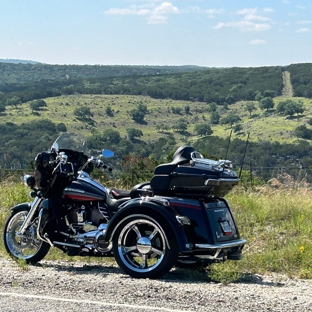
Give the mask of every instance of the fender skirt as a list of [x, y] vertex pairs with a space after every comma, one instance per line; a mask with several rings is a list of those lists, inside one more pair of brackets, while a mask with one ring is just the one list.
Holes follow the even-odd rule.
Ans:
[[185, 231], [185, 227], [179, 223], [176, 217], [179, 216], [178, 212], [173, 208], [164, 204], [161, 200], [147, 197], [142, 200], [141, 198], [136, 198], [129, 201], [125, 203], [113, 217], [109, 223], [106, 230], [105, 239], [105, 243], [109, 245], [112, 242], [114, 234], [119, 224], [123, 222], [133, 216], [144, 217], [150, 218], [155, 220], [160, 223], [162, 227], [170, 233], [170, 235], [175, 237], [168, 237], [168, 246], [170, 249], [170, 240], [176, 238], [179, 248], [179, 252], [189, 251], [188, 247], [188, 242]]

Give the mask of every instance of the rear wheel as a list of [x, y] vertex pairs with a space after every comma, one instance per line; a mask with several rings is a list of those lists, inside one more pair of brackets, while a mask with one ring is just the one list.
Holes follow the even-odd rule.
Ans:
[[[174, 265], [178, 256], [178, 246], [171, 229], [161, 224], [156, 220], [147, 216], [143, 215], [138, 217], [131, 217], [120, 224], [116, 230], [113, 241], [113, 250], [116, 261], [122, 270], [129, 275], [136, 278], [157, 278], [168, 272]], [[168, 245], [169, 242], [168, 238], [170, 238], [170, 249]]]
[[8, 218], [5, 225], [4, 230], [4, 235], [3, 237], [6, 250], [12, 258], [25, 260], [28, 263], [36, 263], [44, 258], [50, 249], [50, 245], [37, 238], [37, 222], [35, 222], [27, 229], [23, 235], [19, 234], [19, 230], [25, 219], [28, 213], [28, 209], [24, 207], [24, 209], [13, 212]]

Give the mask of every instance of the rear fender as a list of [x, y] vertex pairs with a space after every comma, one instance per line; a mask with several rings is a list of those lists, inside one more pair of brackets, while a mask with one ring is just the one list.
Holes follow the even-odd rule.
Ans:
[[178, 222], [176, 217], [180, 215], [171, 206], [165, 206], [160, 202], [154, 201], [149, 198], [145, 198], [148, 200], [136, 199], [131, 200], [120, 209], [114, 216], [109, 223], [106, 231], [105, 240], [107, 244], [111, 243], [115, 232], [119, 224], [120, 224], [129, 218], [135, 215], [139, 217], [143, 216], [158, 221], [165, 230], [167, 230], [170, 235], [168, 235], [168, 246], [170, 249], [170, 242], [175, 238], [178, 244], [180, 252], [185, 251], [188, 243], [184, 227]]

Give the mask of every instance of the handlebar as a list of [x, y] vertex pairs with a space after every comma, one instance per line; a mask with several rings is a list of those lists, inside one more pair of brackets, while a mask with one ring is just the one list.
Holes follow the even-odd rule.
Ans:
[[91, 156], [88, 160], [82, 167], [80, 170], [82, 171], [86, 168], [89, 163], [93, 163], [97, 168], [101, 168], [106, 169], [110, 172], [112, 171], [112, 168], [103, 163], [100, 159], [96, 158], [98, 157]]
[[104, 164], [101, 160], [97, 160], [96, 165], [99, 169], [100, 168], [107, 169], [110, 173], [112, 170], [112, 168]]

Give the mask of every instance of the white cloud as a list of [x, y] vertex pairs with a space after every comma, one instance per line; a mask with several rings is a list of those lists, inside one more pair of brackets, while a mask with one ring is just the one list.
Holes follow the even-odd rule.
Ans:
[[256, 8], [244, 8], [246, 9], [239, 10], [235, 13], [241, 15], [256, 14], [258, 9]]
[[177, 7], [173, 6], [171, 2], [164, 2], [158, 6], [153, 10], [153, 14], [159, 15], [166, 14], [170, 14], [179, 13], [179, 11]]
[[168, 15], [173, 14], [177, 14], [180, 12], [179, 9], [170, 2], [163, 2], [157, 5], [155, 4], [133, 5], [128, 8], [112, 8], [104, 12], [104, 14], [113, 15], [134, 15], [147, 16], [148, 23], [153, 24], [162, 24], [167, 23]]
[[305, 9], [305, 7], [300, 5], [297, 5], [296, 7], [303, 10]]
[[227, 24], [222, 22], [220, 22], [212, 28], [216, 29], [220, 29], [227, 26]]
[[311, 24], [312, 22], [311, 20], [300, 20], [302, 21], [297, 21], [297, 24]]
[[217, 15], [222, 14], [224, 11], [224, 9], [208, 9], [203, 12], [207, 14], [209, 18], [213, 18]]
[[[257, 8], [247, 8], [240, 10], [236, 11], [237, 16], [238, 15], [243, 15], [242, 19], [240, 21], [226, 22], [220, 22], [212, 28], [216, 29], [220, 29], [226, 27], [230, 27], [237, 28], [243, 31], [265, 31], [271, 29], [271, 25], [269, 24], [273, 21], [272, 20], [264, 15], [259, 14], [259, 12]], [[266, 12], [270, 11], [271, 13], [271, 9], [267, 9]]]
[[237, 28], [243, 31], [265, 31], [270, 29], [271, 27], [271, 25], [270, 24], [256, 23], [248, 21], [240, 21], [238, 22], [218, 23], [217, 25], [212, 28], [216, 29], [220, 29], [226, 27], [230, 27]]
[[264, 8], [264, 12], [267, 13], [271, 13], [275, 12], [275, 10], [271, 8]]
[[148, 19], [148, 23], [151, 24], [166, 24], [168, 19], [168, 17], [163, 15], [151, 15]]
[[203, 9], [197, 6], [191, 6], [193, 7], [189, 7], [188, 11], [197, 14], [207, 14], [209, 18], [215, 18], [216, 15], [219, 15], [225, 12], [225, 10], [223, 9]]
[[266, 44], [266, 41], [261, 39], [254, 39], [250, 41], [249, 44], [252, 45], [259, 45]]
[[309, 28], [301, 28], [299, 29], [295, 32], [302, 33], [309, 32], [312, 30]]

